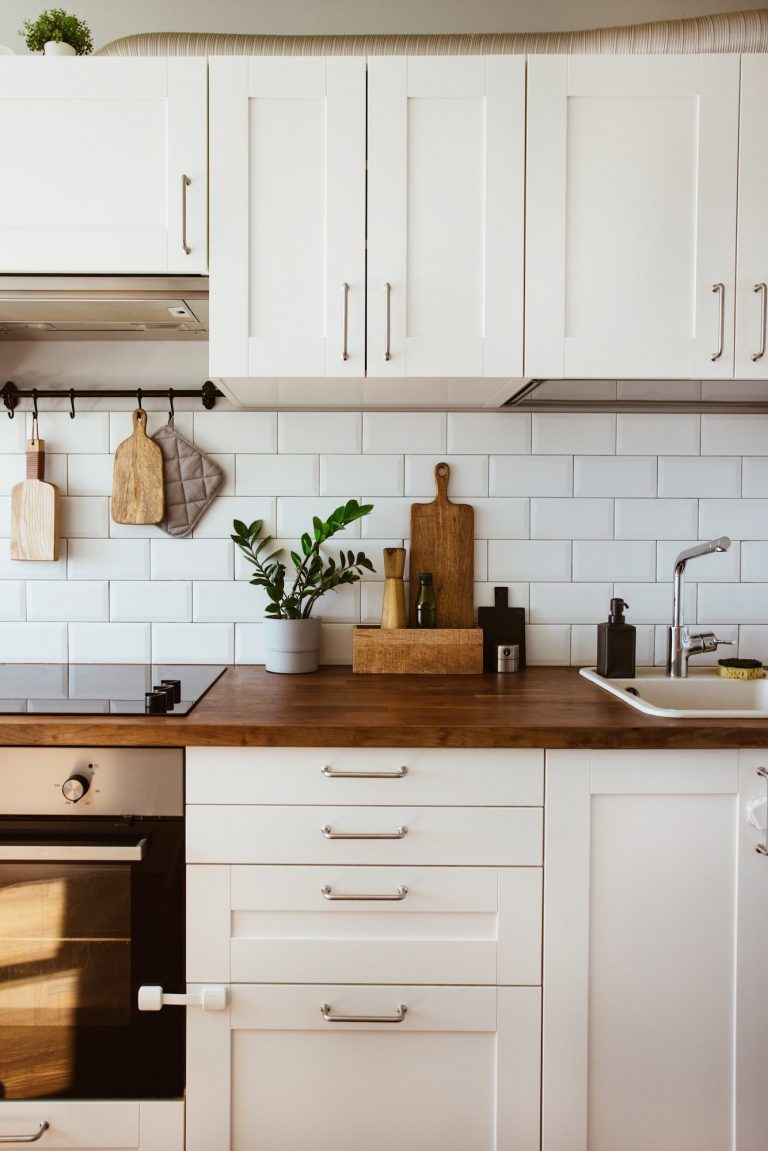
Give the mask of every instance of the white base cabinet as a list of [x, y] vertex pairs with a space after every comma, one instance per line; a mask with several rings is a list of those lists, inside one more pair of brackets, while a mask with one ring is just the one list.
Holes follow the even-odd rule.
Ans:
[[[0, 1103], [0, 1141], [12, 1148], [30, 1145], [30, 1136], [38, 1136], [40, 1148], [60, 1151], [172, 1151], [184, 1151], [184, 1101], [138, 1101], [128, 1100], [78, 1101], [42, 1100], [38, 1101]], [[42, 1122], [49, 1124], [39, 1135]]]
[[681, 1151], [763, 1151], [766, 1144], [765, 1069], [768, 1064], [768, 1031], [765, 1026], [765, 974], [768, 969], [768, 857], [757, 850], [766, 834], [747, 822], [747, 804], [766, 797], [766, 780], [757, 770], [768, 761], [765, 753], [726, 751], [568, 751], [548, 753], [545, 878], [542, 1151]]

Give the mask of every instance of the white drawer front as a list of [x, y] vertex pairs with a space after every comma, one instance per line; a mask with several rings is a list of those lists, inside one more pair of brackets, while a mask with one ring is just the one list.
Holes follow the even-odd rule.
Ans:
[[[298, 983], [336, 983], [539, 984], [541, 977], [541, 870], [534, 868], [507, 869], [303, 867], [289, 868], [248, 866], [231, 868], [230, 971], [205, 969], [210, 952], [209, 933], [202, 929], [193, 936], [202, 946], [190, 948], [188, 978], [194, 982], [224, 978], [235, 982]], [[215, 912], [210, 926], [222, 918]]]
[[312, 863], [461, 865], [536, 866], [542, 863], [542, 808], [359, 807], [259, 807], [221, 806], [187, 807], [187, 860], [192, 863], [271, 863], [308, 864]]
[[190, 748], [187, 752], [187, 802], [213, 804], [393, 804], [469, 806], [488, 804], [534, 806], [543, 804], [543, 751], [536, 749], [458, 749]]
[[[42, 1101], [0, 1103], [0, 1135], [4, 1140], [13, 1135], [30, 1136], [38, 1132], [43, 1121], [49, 1124], [37, 1144], [40, 1148], [67, 1149], [74, 1151], [121, 1149], [128, 1151], [183, 1151], [184, 1129], [184, 1101]], [[27, 1141], [8, 1143], [10, 1147], [34, 1146]]]

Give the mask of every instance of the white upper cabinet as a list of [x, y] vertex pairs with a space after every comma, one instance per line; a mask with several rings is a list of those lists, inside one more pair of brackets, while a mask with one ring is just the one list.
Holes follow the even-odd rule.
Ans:
[[1, 57], [0, 62], [0, 136], [3, 142], [3, 174], [0, 183], [0, 272], [23, 273], [200, 273], [207, 269], [207, 72], [205, 59], [66, 59]]
[[211, 59], [211, 373], [225, 377], [518, 377], [522, 370], [524, 135], [524, 62], [522, 58], [373, 58], [369, 60], [341, 58]]
[[[525, 374], [533, 377], [728, 378], [734, 375], [734, 316], [739, 95], [739, 57], [714, 55], [646, 57], [532, 57], [528, 64], [528, 102]], [[755, 131], [759, 132], [759, 107], [754, 107]]]
[[763, 55], [749, 55], [742, 58], [741, 71], [737, 285], [735, 377], [741, 379], [752, 378], [765, 379], [768, 374], [768, 350], [766, 346], [766, 315], [768, 287], [768, 201], [765, 196], [768, 183], [768, 150], [766, 146], [765, 113], [768, 103], [768, 59]]

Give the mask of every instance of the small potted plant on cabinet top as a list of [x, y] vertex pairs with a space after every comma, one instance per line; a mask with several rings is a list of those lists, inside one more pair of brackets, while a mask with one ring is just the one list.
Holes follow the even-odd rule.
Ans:
[[43, 11], [34, 21], [24, 20], [20, 34], [24, 37], [28, 49], [32, 52], [50, 55], [86, 55], [91, 53], [93, 48], [91, 33], [88, 24], [60, 8]]
[[291, 551], [294, 579], [286, 581], [286, 565], [278, 559], [283, 548], [266, 555], [273, 538], [267, 536], [259, 540], [263, 523], [259, 519], [248, 525], [238, 520], [232, 521], [236, 533], [230, 536], [256, 571], [250, 583], [264, 588], [270, 601], [265, 609], [264, 642], [266, 670], [276, 672], [310, 672], [318, 670], [321, 620], [310, 616], [315, 604], [323, 594], [340, 586], [358, 582], [364, 570], [375, 571], [365, 553], [340, 550], [338, 563], [333, 557], [322, 555], [320, 549], [333, 535], [372, 511], [374, 505], [361, 505], [354, 499], [332, 511], [326, 522], [314, 516], [312, 533], [303, 533], [300, 542], [301, 552]]

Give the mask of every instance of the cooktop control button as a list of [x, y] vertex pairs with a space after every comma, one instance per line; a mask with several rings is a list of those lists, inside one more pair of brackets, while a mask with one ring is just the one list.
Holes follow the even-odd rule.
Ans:
[[88, 791], [90, 787], [91, 781], [88, 776], [80, 774], [74, 774], [66, 780], [62, 786], [62, 793], [67, 800], [73, 803], [78, 802]]

